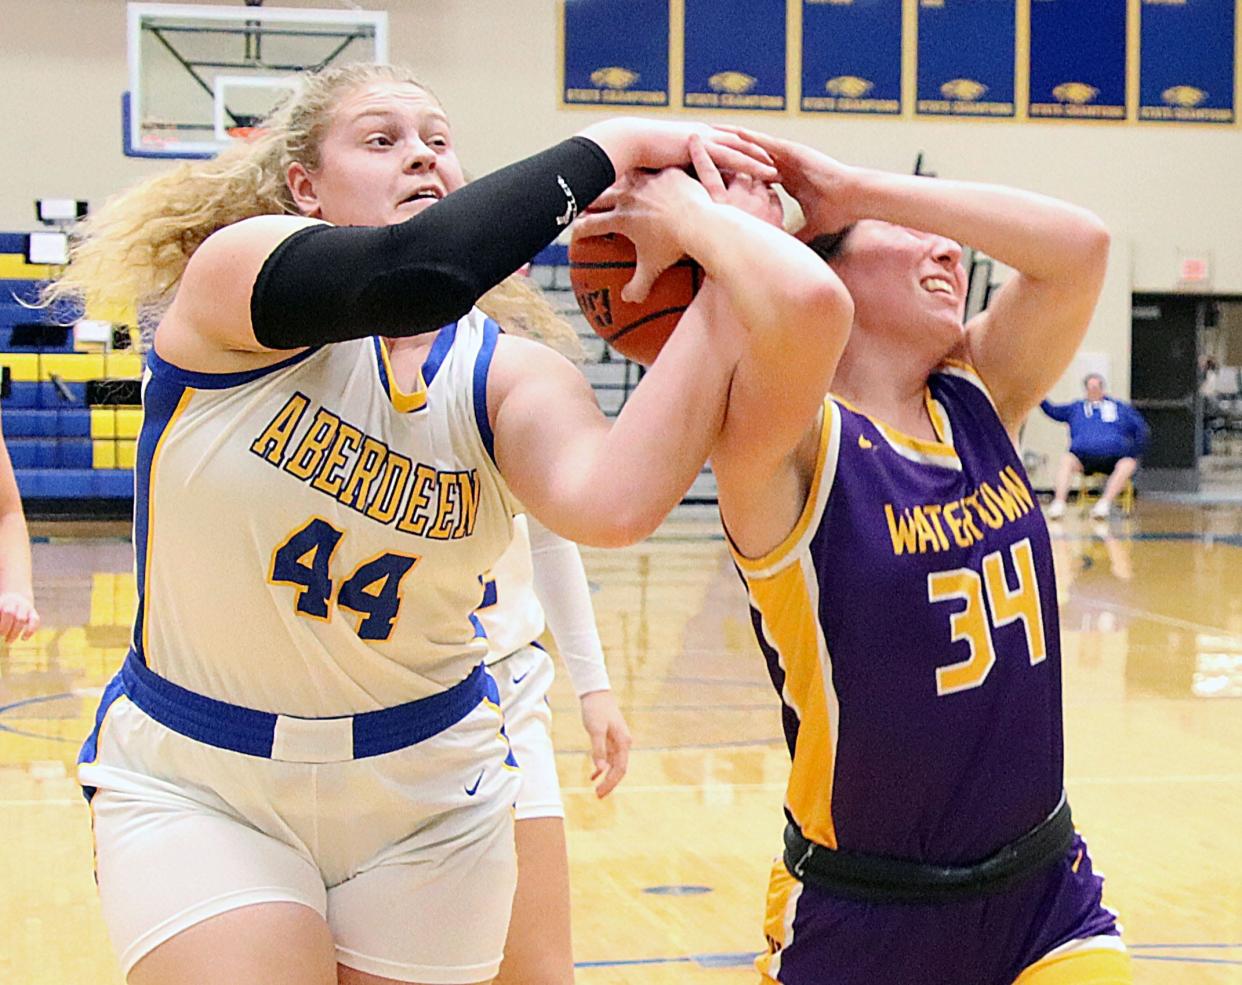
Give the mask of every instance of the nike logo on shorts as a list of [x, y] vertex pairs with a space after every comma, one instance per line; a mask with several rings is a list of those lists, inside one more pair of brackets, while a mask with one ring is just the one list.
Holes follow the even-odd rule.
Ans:
[[485, 771], [481, 769], [473, 785], [468, 787], [463, 787], [467, 795], [472, 797], [476, 794], [478, 790]]
[[528, 670], [527, 671], [518, 676], [511, 677], [512, 684], [516, 685], [519, 684], [528, 677], [531, 672], [532, 671]]

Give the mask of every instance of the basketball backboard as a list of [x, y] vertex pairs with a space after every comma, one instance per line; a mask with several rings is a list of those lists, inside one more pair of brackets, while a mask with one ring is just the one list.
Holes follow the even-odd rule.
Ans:
[[187, 158], [212, 157], [236, 137], [243, 137], [296, 88], [301, 73], [352, 62], [386, 62], [388, 55], [386, 12], [148, 3], [129, 3], [128, 8], [129, 89], [122, 99], [123, 148], [128, 156]]

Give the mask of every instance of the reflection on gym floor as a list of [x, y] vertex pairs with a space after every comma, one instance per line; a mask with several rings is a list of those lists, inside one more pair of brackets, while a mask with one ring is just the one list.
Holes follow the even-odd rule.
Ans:
[[[551, 695], [570, 829], [578, 978], [581, 983], [755, 982], [748, 960], [761, 944], [760, 919], [769, 861], [779, 849], [787, 758], [781, 739], [777, 706], [752, 637], [743, 595], [711, 512], [682, 511], [647, 543], [624, 551], [584, 551], [614, 683], [636, 738], [630, 775], [614, 795], [601, 803], [591, 793], [584, 739], [569, 686], [559, 679]], [[1139, 983], [1188, 984], [1242, 982], [1242, 763], [1242, 506], [1193, 508], [1140, 501], [1132, 517], [1099, 524], [1073, 513], [1053, 526], [1064, 638], [1068, 784], [1078, 826], [1089, 838], [1098, 867], [1108, 875], [1108, 901], [1121, 915]], [[44, 528], [35, 549], [36, 590], [45, 625], [32, 640], [0, 651], [0, 905], [0, 980], [25, 985], [116, 985], [120, 978], [99, 917], [92, 880], [88, 813], [73, 781], [73, 762], [102, 688], [127, 645], [134, 595], [131, 548], [121, 535], [68, 539], [63, 528]]]

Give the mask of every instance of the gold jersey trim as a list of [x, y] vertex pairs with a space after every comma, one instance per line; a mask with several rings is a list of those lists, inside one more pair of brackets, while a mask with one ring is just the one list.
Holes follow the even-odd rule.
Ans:
[[416, 382], [416, 389], [408, 394], [398, 386], [396, 375], [391, 364], [387, 343], [381, 338], [377, 347], [382, 364], [382, 371], [385, 375], [388, 383], [389, 396], [394, 409], [401, 413], [409, 413], [420, 409], [427, 404], [427, 388], [420, 368]]
[[790, 532], [778, 546], [758, 558], [748, 558], [741, 554], [731, 540], [727, 538], [732, 555], [739, 568], [747, 578], [762, 578], [770, 576], [794, 561], [800, 548], [808, 542], [817, 529], [834, 482], [841, 437], [840, 412], [832, 398], [826, 398], [820, 412], [820, 438], [813, 478], [802, 512]]
[[935, 465], [960, 471], [961, 463], [956, 451], [945, 439], [951, 437], [951, 429], [948, 425], [948, 415], [931, 395], [930, 389], [924, 389], [924, 401], [938, 440], [932, 441], [911, 436], [873, 417], [843, 398], [834, 395], [833, 399], [842, 406], [869, 421], [890, 447], [901, 456], [917, 463]]
[[971, 383], [985, 395], [991, 405], [996, 409], [995, 401], [987, 385], [980, 375], [978, 371], [972, 364], [958, 359], [949, 358], [944, 360], [936, 372], [966, 380]]

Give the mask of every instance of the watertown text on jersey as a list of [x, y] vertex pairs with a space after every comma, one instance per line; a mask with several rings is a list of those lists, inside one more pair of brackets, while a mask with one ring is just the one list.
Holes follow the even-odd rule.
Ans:
[[959, 548], [967, 548], [984, 539], [984, 528], [997, 529], [1024, 516], [1034, 508], [1033, 498], [1027, 485], [1012, 466], [1007, 466], [999, 472], [995, 483], [984, 482], [971, 494], [947, 503], [918, 505], [903, 508], [898, 514], [891, 503], [883, 505], [894, 555], [947, 551], [954, 545]]

